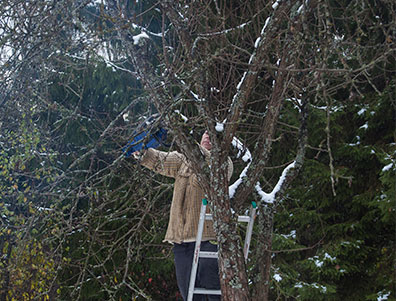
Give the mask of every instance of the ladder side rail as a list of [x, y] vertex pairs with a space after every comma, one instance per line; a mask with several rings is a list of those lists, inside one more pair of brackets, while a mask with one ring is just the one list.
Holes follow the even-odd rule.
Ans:
[[193, 297], [198, 263], [200, 250], [202, 237], [203, 230], [205, 219], [206, 208], [207, 204], [207, 200], [203, 198], [201, 209], [198, 227], [198, 231], [196, 239], [195, 246], [193, 261], [191, 273], [190, 278], [188, 294], [188, 301], [192, 301]]
[[252, 206], [250, 214], [250, 216], [246, 233], [245, 237], [244, 248], [244, 254], [245, 262], [247, 262], [249, 252], [251, 237], [252, 236], [254, 220], [256, 215], [257, 206], [255, 202], [252, 202]]

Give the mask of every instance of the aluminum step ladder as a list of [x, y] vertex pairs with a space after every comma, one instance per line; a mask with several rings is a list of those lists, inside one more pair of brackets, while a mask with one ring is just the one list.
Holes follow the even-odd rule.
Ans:
[[[190, 279], [189, 285], [188, 296], [188, 301], [193, 301], [193, 294], [221, 295], [221, 290], [215, 290], [200, 288], [195, 288], [195, 283], [196, 277], [199, 258], [213, 258], [218, 259], [218, 252], [214, 252], [200, 251], [202, 236], [204, 225], [205, 220], [213, 220], [212, 214], [206, 214], [206, 209], [208, 202], [206, 199], [203, 199], [201, 208], [197, 234], [193, 260]], [[253, 228], [254, 221], [256, 214], [257, 206], [255, 202], [252, 202], [252, 206], [249, 216], [238, 216], [238, 222], [244, 222], [248, 223], [245, 238], [244, 246], [243, 250], [244, 254], [245, 262], [247, 261]]]

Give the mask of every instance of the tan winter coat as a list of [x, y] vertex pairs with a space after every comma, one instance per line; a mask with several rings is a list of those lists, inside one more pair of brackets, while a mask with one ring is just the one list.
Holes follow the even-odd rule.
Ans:
[[[200, 211], [204, 194], [203, 190], [200, 186], [196, 176], [192, 171], [184, 155], [177, 152], [164, 152], [149, 148], [144, 154], [141, 160], [142, 165], [162, 175], [174, 178], [175, 179], [172, 203], [171, 205], [170, 218], [166, 234], [164, 241], [172, 243], [193, 242], [196, 238]], [[202, 237], [202, 241], [209, 240], [215, 240], [215, 234], [213, 228], [213, 222], [209, 221], [205, 221], [204, 229]], [[228, 175], [230, 180], [233, 170], [233, 165], [231, 159], [229, 159]], [[206, 149], [202, 149], [208, 157], [210, 154]]]

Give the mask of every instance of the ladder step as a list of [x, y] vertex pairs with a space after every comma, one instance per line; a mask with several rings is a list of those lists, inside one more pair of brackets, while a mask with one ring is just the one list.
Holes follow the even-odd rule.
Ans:
[[250, 220], [250, 217], [248, 216], [239, 216], [238, 218], [238, 222], [247, 222], [247, 224]]
[[202, 258], [218, 258], [218, 252], [212, 252], [204, 251], [200, 251], [199, 253], [199, 257]]
[[[250, 217], [248, 216], [238, 216], [238, 222], [248, 222], [250, 221]], [[213, 220], [212, 214], [205, 214], [205, 220]]]
[[195, 288], [194, 290], [194, 294], [198, 294], [215, 295], [221, 295], [221, 290], [215, 290], [199, 288]]

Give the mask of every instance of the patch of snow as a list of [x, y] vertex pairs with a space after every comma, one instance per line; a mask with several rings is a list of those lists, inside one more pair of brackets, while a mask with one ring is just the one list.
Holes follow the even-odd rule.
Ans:
[[335, 35], [334, 39], [337, 41], [342, 41], [344, 39], [344, 35], [338, 36], [340, 35]]
[[135, 36], [133, 36], [134, 45], [138, 45], [141, 39], [146, 38], [148, 39], [150, 37], [144, 32], [141, 33]]
[[250, 152], [247, 151], [242, 158], [242, 160], [245, 162], [249, 162], [247, 161], [251, 160], [251, 156]]
[[239, 91], [244, 81], [247, 74], [247, 72], [244, 72], [244, 73], [240, 81], [237, 86], [237, 90]]
[[276, 193], [279, 191], [283, 184], [286, 178], [286, 176], [289, 170], [295, 167], [295, 161], [294, 161], [286, 167], [283, 171], [280, 178], [279, 178], [278, 182], [274, 188], [271, 193], [266, 193], [262, 190], [259, 182], [256, 183], [255, 187], [257, 192], [260, 196], [262, 201], [270, 204], [274, 202], [275, 200]]
[[280, 282], [282, 279], [282, 277], [278, 274], [274, 274], [273, 278], [278, 282]]
[[393, 162], [383, 167], [382, 172], [385, 172], [391, 169], [393, 165]]
[[179, 111], [181, 110], [175, 110], [174, 112], [178, 114], [183, 120], [184, 122], [188, 122], [188, 118]]
[[268, 26], [270, 19], [270, 18], [269, 16], [266, 20], [261, 32], [261, 35], [263, 35], [267, 26]]
[[368, 127], [368, 123], [366, 123], [359, 128], [360, 129], [367, 129]]
[[388, 296], [389, 297], [391, 293], [389, 292], [383, 293], [385, 292], [379, 292], [378, 295], [377, 301], [378, 301], [388, 300]]
[[242, 160], [245, 162], [247, 162], [252, 159], [250, 151], [248, 150], [238, 138], [234, 137], [233, 136], [232, 144], [234, 147], [238, 149], [237, 159], [238, 158], [240, 157], [242, 153], [244, 154], [242, 158]]
[[279, 2], [278, 1], [276, 2], [272, 5], [272, 7], [274, 10], [279, 6]]
[[303, 286], [301, 282], [299, 282], [295, 284], [294, 287], [297, 288], [302, 288]]
[[254, 47], [257, 48], [258, 48], [259, 44], [261, 40], [261, 37], [258, 37], [255, 42]]
[[204, 102], [205, 100], [205, 98], [200, 98], [198, 94], [197, 94], [192, 91], [190, 91], [190, 92], [197, 102]]
[[331, 257], [328, 253], [325, 253], [325, 257], [324, 255], [325, 259], [331, 259], [329, 260], [333, 261], [337, 259], [335, 257]]
[[355, 143], [351, 143], [347, 145], [351, 146], [356, 146], [360, 144], [360, 136], [356, 136], [357, 142]]
[[308, 258], [308, 260], [310, 260], [314, 262], [317, 267], [322, 267], [324, 263], [324, 261], [319, 260], [319, 257], [317, 256], [312, 257], [314, 258]]
[[217, 122], [215, 128], [217, 132], [223, 132], [224, 130], [224, 124], [222, 123]]
[[299, 15], [301, 13], [304, 7], [303, 3], [298, 9], [297, 12]]
[[221, 91], [215, 87], [212, 87], [210, 88], [211, 92], [215, 92], [219, 93]]
[[246, 175], [248, 169], [250, 165], [250, 161], [248, 164], [241, 173], [240, 176], [237, 181], [236, 181], [230, 186], [229, 187], [229, 193], [230, 199], [232, 199], [234, 195], [236, 190], [241, 183], [242, 183], [243, 179]]
[[288, 234], [281, 234], [281, 236], [288, 239], [290, 238], [295, 239], [296, 237], [296, 230], [290, 230], [292, 231]]

